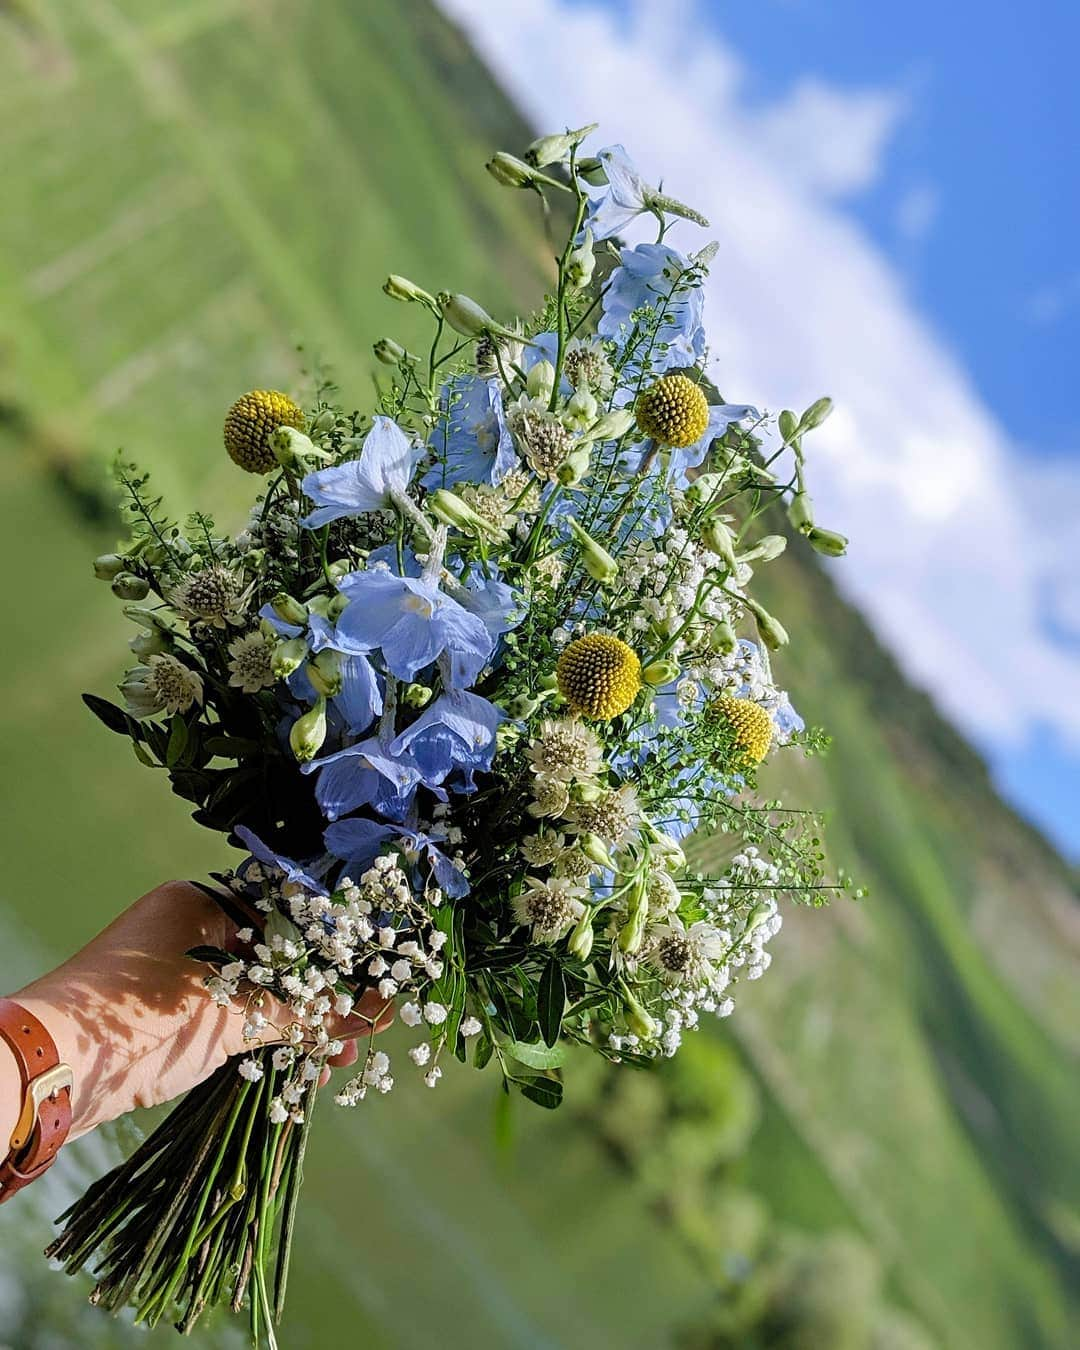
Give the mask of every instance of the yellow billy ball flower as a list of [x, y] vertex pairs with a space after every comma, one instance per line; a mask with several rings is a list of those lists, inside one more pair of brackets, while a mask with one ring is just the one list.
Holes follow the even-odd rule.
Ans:
[[708, 427], [708, 405], [701, 388], [685, 375], [674, 374], [661, 377], [638, 397], [635, 409], [637, 425], [643, 434], [663, 445], [671, 447], [684, 447], [692, 445], [702, 437]]
[[247, 393], [237, 400], [228, 411], [224, 425], [224, 443], [230, 457], [238, 466], [252, 473], [265, 474], [277, 467], [278, 462], [269, 443], [269, 436], [279, 426], [289, 426], [303, 431], [305, 424], [303, 412], [287, 395], [277, 391], [257, 390]]
[[733, 734], [735, 745], [746, 763], [758, 764], [766, 757], [772, 741], [773, 724], [767, 711], [759, 704], [749, 699], [735, 697], [724, 693], [710, 704], [710, 711], [728, 724]]
[[571, 642], [560, 655], [556, 671], [558, 688], [573, 711], [589, 719], [606, 720], [625, 712], [642, 688], [640, 660], [628, 645], [612, 635], [589, 634]]

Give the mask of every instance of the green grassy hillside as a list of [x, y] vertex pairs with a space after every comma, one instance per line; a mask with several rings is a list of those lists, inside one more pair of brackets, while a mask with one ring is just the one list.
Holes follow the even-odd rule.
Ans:
[[[112, 542], [102, 464], [117, 445], [146, 464], [173, 501], [233, 516], [249, 488], [219, 450], [221, 412], [243, 388], [302, 387], [301, 370], [324, 353], [357, 405], [370, 394], [370, 342], [388, 329], [408, 340], [411, 314], [377, 289], [388, 270], [471, 293], [499, 315], [536, 301], [546, 278], [546, 244], [528, 205], [494, 188], [481, 166], [492, 146], [519, 147], [529, 133], [462, 41], [423, 0], [386, 4], [221, 0], [21, 0], [0, 6], [0, 149], [7, 172], [0, 224], [0, 571], [5, 579], [6, 652], [0, 678], [4, 858], [0, 983], [20, 980], [89, 935], [127, 899], [169, 875], [195, 875], [222, 862], [221, 843], [186, 820], [178, 802], [83, 711], [78, 693], [115, 684], [126, 630], [106, 589], [91, 581], [87, 559]], [[805, 711], [836, 733], [833, 755], [785, 771], [781, 788], [832, 804], [831, 851], [873, 888], [870, 901], [790, 916], [767, 979], [742, 991], [736, 1016], [723, 1026], [760, 1082], [761, 1119], [752, 1144], [729, 1168], [780, 1219], [808, 1230], [851, 1229], [878, 1251], [889, 1295], [916, 1315], [936, 1343], [965, 1350], [1068, 1345], [1080, 1236], [1080, 1120], [1078, 906], [1068, 869], [993, 795], [982, 763], [902, 677], [812, 562], [798, 554], [777, 568], [773, 601], [795, 639], [784, 671]], [[583, 1115], [521, 1115], [515, 1151], [499, 1155], [492, 1142], [493, 1084], [459, 1072], [432, 1096], [409, 1083], [355, 1117], [325, 1109], [315, 1145], [285, 1344], [320, 1348], [348, 1335], [366, 1346], [660, 1347], [713, 1298], [714, 1280], [688, 1248], [646, 1179], [625, 1170]], [[46, 1272], [31, 1291], [41, 1308], [63, 1305], [69, 1343], [103, 1348], [116, 1333], [74, 1320], [79, 1287]], [[39, 1212], [101, 1162], [98, 1143], [71, 1149]], [[25, 1244], [26, 1218], [0, 1209], [0, 1247], [6, 1259]], [[38, 1350], [24, 1325], [16, 1350]]]

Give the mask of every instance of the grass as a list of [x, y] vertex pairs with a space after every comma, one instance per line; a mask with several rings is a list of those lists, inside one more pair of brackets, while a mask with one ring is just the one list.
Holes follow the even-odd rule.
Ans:
[[[88, 558], [113, 542], [99, 517], [103, 459], [118, 445], [145, 464], [171, 501], [235, 521], [250, 486], [220, 452], [220, 417], [237, 392], [261, 385], [298, 389], [301, 368], [325, 354], [358, 405], [370, 395], [370, 343], [384, 333], [417, 343], [417, 315], [378, 292], [387, 271], [470, 293], [501, 317], [538, 298], [548, 247], [527, 204], [488, 181], [481, 164], [494, 145], [520, 148], [527, 131], [459, 37], [421, 0], [385, 5], [89, 0], [25, 0], [0, 12], [0, 141], [9, 202], [0, 215], [0, 556], [8, 658], [0, 674], [6, 915], [39, 946], [7, 946], [3, 976], [15, 981], [88, 936], [125, 901], [168, 875], [198, 875], [224, 859], [219, 840], [194, 828], [163, 784], [83, 712], [81, 690], [108, 692], [122, 667], [127, 628], [106, 588], [90, 579]], [[764, 1117], [742, 1174], [780, 1217], [808, 1228], [858, 1227], [876, 1246], [894, 1291], [946, 1347], [994, 1350], [1068, 1345], [1080, 1209], [1077, 952], [1066, 927], [1076, 897], [1066, 868], [993, 795], [983, 766], [896, 670], [812, 565], [800, 557], [777, 566], [773, 604], [795, 635], [789, 673], [801, 705], [838, 738], [832, 757], [789, 773], [791, 790], [832, 803], [831, 850], [874, 889], [869, 901], [791, 917], [768, 979], [741, 992], [730, 1024], [764, 1089]], [[297, 1350], [349, 1336], [370, 1346], [661, 1346], [709, 1292], [673, 1237], [577, 1119], [521, 1114], [516, 1151], [500, 1157], [491, 1141], [492, 1083], [450, 1074], [434, 1100], [412, 1083], [356, 1118], [324, 1110], [312, 1157], [285, 1343]], [[17, 1214], [0, 1210], [0, 1244], [17, 1243]], [[48, 1297], [76, 1297], [56, 1276]]]

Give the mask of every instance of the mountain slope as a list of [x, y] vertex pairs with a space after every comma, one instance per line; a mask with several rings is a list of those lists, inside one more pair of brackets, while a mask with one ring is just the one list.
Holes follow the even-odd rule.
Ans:
[[[528, 204], [494, 187], [481, 166], [493, 146], [520, 147], [529, 133], [461, 39], [424, 0], [385, 5], [89, 0], [80, 6], [28, 0], [0, 11], [0, 132], [10, 203], [0, 214], [0, 563], [9, 585], [5, 632], [12, 655], [0, 671], [6, 875], [0, 901], [57, 954], [86, 937], [127, 898], [169, 874], [195, 875], [223, 860], [219, 842], [190, 825], [173, 799], [85, 715], [77, 694], [115, 683], [126, 630], [106, 589], [89, 580], [88, 558], [111, 542], [101, 463], [116, 443], [146, 464], [170, 499], [233, 519], [248, 488], [218, 448], [221, 412], [244, 387], [298, 384], [297, 366], [325, 353], [357, 404], [368, 396], [370, 342], [385, 331], [415, 341], [415, 316], [377, 290], [389, 270], [469, 292], [501, 316], [540, 297], [548, 249]], [[906, 682], [814, 563], [798, 551], [775, 567], [772, 603], [794, 635], [781, 669], [805, 713], [837, 735], [830, 758], [780, 768], [778, 791], [832, 804], [831, 853], [873, 888], [871, 900], [791, 916], [767, 979], [740, 992], [732, 1032], [765, 1088], [765, 1115], [744, 1172], [780, 1216], [806, 1227], [858, 1226], [882, 1253], [893, 1290], [948, 1347], [1066, 1346], [1080, 1221], [1080, 1158], [1068, 1125], [1080, 1117], [1075, 1061], [1080, 1035], [1076, 893], [1067, 867], [995, 797], [981, 761]], [[375, 1347], [449, 1344], [658, 1346], [709, 1294], [709, 1284], [577, 1119], [523, 1118], [516, 1163], [497, 1160], [490, 1144], [490, 1084], [461, 1073], [434, 1100], [407, 1085], [362, 1119], [327, 1112], [315, 1147], [287, 1341], [295, 1349], [349, 1334]], [[645, 1250], [651, 1278], [644, 1294], [624, 1296]], [[5, 977], [31, 974], [32, 958], [10, 948]], [[12, 1244], [14, 1215], [0, 1210], [0, 1244]], [[76, 1296], [55, 1276], [54, 1298]]]

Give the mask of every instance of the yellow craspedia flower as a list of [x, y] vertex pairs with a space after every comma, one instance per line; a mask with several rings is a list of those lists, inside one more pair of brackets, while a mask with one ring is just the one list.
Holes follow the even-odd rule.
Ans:
[[245, 394], [234, 403], [227, 413], [224, 425], [224, 443], [230, 457], [238, 466], [252, 473], [265, 474], [277, 467], [277, 461], [268, 441], [271, 432], [281, 425], [303, 430], [305, 425], [304, 413], [286, 394], [271, 390], [255, 390]]
[[768, 712], [759, 704], [749, 699], [735, 697], [724, 693], [710, 704], [710, 712], [725, 721], [732, 730], [736, 748], [741, 754], [745, 763], [758, 764], [765, 758], [771, 745], [773, 733], [773, 724]]
[[617, 716], [629, 707], [642, 687], [640, 659], [628, 645], [612, 635], [590, 634], [573, 641], [565, 648], [559, 659], [556, 672], [559, 691], [574, 712], [591, 719], [606, 720]]
[[708, 405], [701, 388], [685, 375], [673, 374], [662, 377], [640, 395], [635, 406], [636, 423], [643, 434], [663, 445], [671, 447], [685, 447], [693, 444], [701, 438], [708, 426]]

